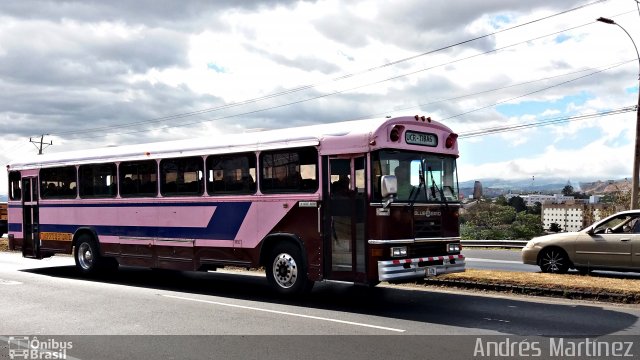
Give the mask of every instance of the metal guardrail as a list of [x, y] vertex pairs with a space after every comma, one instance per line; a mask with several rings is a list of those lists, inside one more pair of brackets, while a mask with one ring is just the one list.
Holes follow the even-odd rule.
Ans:
[[528, 240], [460, 240], [463, 247], [488, 247], [511, 248], [523, 248], [527, 244]]

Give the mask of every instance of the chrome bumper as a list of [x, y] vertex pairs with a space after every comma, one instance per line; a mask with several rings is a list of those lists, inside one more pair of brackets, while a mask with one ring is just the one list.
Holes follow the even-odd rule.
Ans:
[[[462, 255], [450, 255], [444, 256], [421, 258], [392, 260], [384, 261], [378, 261], [378, 272], [380, 281], [390, 281], [417, 278], [422, 278], [437, 275], [456, 272], [463, 272], [465, 269], [465, 257]], [[419, 263], [432, 262], [437, 262], [442, 261], [442, 265], [430, 265], [420, 266]]]

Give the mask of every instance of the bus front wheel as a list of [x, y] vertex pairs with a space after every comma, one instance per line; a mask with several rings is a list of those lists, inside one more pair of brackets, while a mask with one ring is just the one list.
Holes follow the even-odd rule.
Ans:
[[310, 291], [313, 285], [313, 281], [310, 281], [307, 276], [307, 270], [302, 257], [300, 248], [290, 243], [286, 243], [275, 246], [271, 252], [270, 260], [266, 266], [267, 277], [270, 284], [278, 293], [290, 295], [304, 293]]
[[112, 265], [112, 262], [107, 260], [113, 260], [117, 267], [116, 259], [109, 259], [100, 257], [99, 251], [95, 239], [90, 235], [84, 234], [79, 237], [74, 250], [74, 257], [76, 266], [82, 274], [93, 274]]

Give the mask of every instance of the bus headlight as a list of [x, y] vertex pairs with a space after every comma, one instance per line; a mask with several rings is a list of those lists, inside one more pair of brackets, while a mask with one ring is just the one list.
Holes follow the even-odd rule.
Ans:
[[394, 257], [406, 257], [407, 255], [407, 247], [392, 247], [391, 250], [391, 256]]
[[460, 252], [461, 249], [460, 244], [456, 243], [449, 243], [447, 249], [447, 250], [449, 253], [453, 253]]

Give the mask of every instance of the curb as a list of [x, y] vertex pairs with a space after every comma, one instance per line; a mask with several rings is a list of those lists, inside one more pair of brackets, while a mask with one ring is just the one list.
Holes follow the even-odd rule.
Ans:
[[590, 300], [629, 304], [640, 304], [640, 294], [624, 294], [605, 292], [593, 292], [569, 289], [554, 289], [522, 285], [500, 284], [495, 284], [487, 282], [477, 281], [454, 280], [432, 279], [424, 279], [424, 285], [431, 285], [460, 288], [466, 289], [483, 290], [541, 296], [553, 297], [569, 299]]

